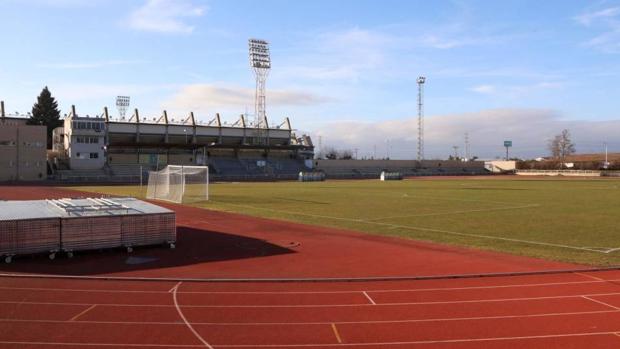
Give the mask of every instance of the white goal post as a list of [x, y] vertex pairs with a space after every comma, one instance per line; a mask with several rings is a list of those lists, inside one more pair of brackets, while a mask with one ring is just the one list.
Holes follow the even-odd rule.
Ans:
[[150, 171], [148, 180], [147, 193], [146, 195], [147, 199], [171, 201], [177, 203], [187, 203], [191, 202], [204, 201], [209, 199], [209, 170], [208, 166], [193, 166], [170, 165], [159, 171]]

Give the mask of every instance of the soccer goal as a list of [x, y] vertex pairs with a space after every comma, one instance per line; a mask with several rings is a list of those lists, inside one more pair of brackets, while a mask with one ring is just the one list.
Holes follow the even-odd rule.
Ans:
[[149, 174], [147, 192], [147, 199], [163, 200], [178, 203], [187, 203], [208, 200], [209, 196], [209, 175], [208, 166], [191, 166], [170, 165], [159, 171], [150, 171]]

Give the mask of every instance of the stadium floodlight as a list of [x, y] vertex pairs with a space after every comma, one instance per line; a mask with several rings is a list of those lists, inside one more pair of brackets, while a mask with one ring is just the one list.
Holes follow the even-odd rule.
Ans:
[[[254, 127], [256, 127], [258, 132], [267, 125], [266, 120], [266, 99], [265, 86], [267, 77], [271, 68], [271, 61], [270, 57], [269, 44], [267, 41], [258, 39], [249, 39], [249, 60], [251, 68], [253, 68], [256, 78], [255, 105], [255, 120]], [[259, 143], [262, 138], [258, 134]]]
[[116, 99], [116, 106], [119, 113], [120, 119], [124, 119], [126, 115], [126, 112], [130, 104], [130, 97], [128, 96], [117, 96]]
[[420, 161], [424, 159], [424, 120], [423, 97], [423, 87], [426, 78], [423, 76], [417, 77], [418, 91], [418, 129], [417, 160]]

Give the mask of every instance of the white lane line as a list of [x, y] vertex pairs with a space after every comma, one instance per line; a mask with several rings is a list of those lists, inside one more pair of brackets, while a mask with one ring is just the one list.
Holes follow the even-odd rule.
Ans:
[[92, 304], [91, 306], [79, 313], [73, 317], [69, 320], [71, 322], [75, 321], [81, 316], [85, 314], [93, 309], [98, 305], [96, 304]]
[[[567, 312], [534, 314], [512, 315], [481, 316], [442, 318], [387, 320], [344, 321], [339, 321], [293, 322], [289, 321], [285, 322], [192, 322], [193, 325], [241, 326], [261, 326], [272, 325], [276, 326], [293, 325], [318, 325], [341, 324], [375, 324], [408, 323], [443, 322], [509, 319], [537, 318], [552, 317], [606, 314], [620, 313], [620, 310], [599, 310], [595, 311]], [[162, 325], [185, 326], [185, 324], [180, 322], [150, 321], [80, 321], [79, 324], [110, 324], [133, 325]], [[68, 322], [63, 320], [11, 319], [0, 319], [0, 322], [11, 323], [58, 323], [65, 324]]]
[[342, 340], [335, 323], [333, 323], [332, 322], [331, 327], [336, 338], [338, 343], [342, 343]]
[[513, 210], [529, 208], [540, 207], [540, 204], [528, 204], [530, 205], [515, 206], [496, 208], [477, 209], [446, 212], [431, 213], [425, 214], [402, 215], [400, 216], [391, 216], [366, 220], [369, 222], [374, 222], [383, 220], [403, 218], [427, 217], [434, 216], [450, 215], [482, 212], [487, 212], [509, 210]]
[[364, 295], [372, 305], [376, 305], [375, 301], [370, 297], [366, 291], [362, 291], [362, 292]]
[[375, 222], [366, 220], [332, 216], [296, 212], [273, 209], [248, 205], [232, 204], [233, 203], [219, 202], [228, 205], [266, 211], [276, 212], [281, 214], [285, 214], [318, 218], [338, 220], [351, 222], [371, 224], [391, 228], [400, 228], [410, 230], [422, 231], [460, 236], [462, 236], [492, 240], [496, 240], [513, 242], [534, 245], [559, 248], [607, 254], [607, 252], [592, 248], [542, 242], [493, 236], [478, 234], [457, 232], [445, 230], [388, 223], [382, 222]]
[[[481, 286], [447, 287], [422, 288], [408, 289], [375, 289], [367, 291], [388, 293], [405, 292], [445, 291], [469, 290], [478, 289], [493, 289], [514, 288], [569, 285], [588, 284], [593, 284], [611, 282], [620, 282], [620, 279], [604, 279], [591, 276], [593, 280], [540, 283], [520, 284], [495, 285]], [[320, 291], [315, 291], [178, 291], [179, 294], [271, 294], [337, 294], [358, 293], [363, 290], [348, 290]], [[171, 293], [171, 291], [165, 291], [117, 290], [95, 289], [74, 289], [52, 288], [28, 287], [4, 287], [0, 286], [0, 289], [11, 290], [55, 291], [68, 292], [82, 292], [113, 293], [164, 294]], [[573, 272], [577, 274], [590, 277], [589, 275]]]
[[181, 284], [182, 282], [180, 281], [172, 287], [168, 292], [169, 293], [176, 292]]
[[252, 348], [305, 347], [337, 347], [348, 346], [352, 347], [367, 346], [376, 347], [398, 345], [398, 346], [407, 345], [438, 344], [467, 343], [501, 341], [514, 341], [530, 339], [565, 338], [611, 335], [615, 335], [616, 332], [611, 331], [609, 332], [595, 332], [573, 333], [546, 335], [521, 336], [503, 337], [469, 338], [438, 340], [405, 341], [393, 342], [379, 342], [357, 343], [325, 344], [280, 344], [236, 345], [218, 345], [218, 347], [227, 348]]
[[593, 302], [606, 306], [612, 308], [616, 310], [620, 310], [620, 308], [612, 305], [605, 302], [594, 299], [587, 296], [582, 296], [582, 298], [586, 299]]
[[[351, 307], [384, 306], [423, 305], [448, 304], [490, 303], [501, 302], [524, 301], [537, 300], [560, 299], [582, 298], [585, 296], [591, 297], [620, 295], [620, 292], [612, 292], [608, 293], [582, 294], [554, 296], [529, 297], [511, 298], [485, 299], [445, 301], [409, 302], [399, 302], [372, 304], [368, 303], [322, 304], [305, 304], [275, 305], [190, 305], [190, 304], [179, 306], [183, 308], [202, 308], [200, 309], [217, 308], [308, 308]], [[28, 304], [51, 305], [91, 305], [91, 303], [50, 302], [7, 301], [0, 301], [0, 304]], [[101, 304], [100, 302], [99, 306], [119, 307], [153, 307], [164, 308], [173, 307], [176, 305], [156, 304]], [[176, 292], [172, 294], [176, 295]]]
[[34, 345], [39, 346], [51, 346], [55, 347], [64, 346], [87, 347], [119, 347], [123, 348], [130, 347], [139, 347], [137, 348], [145, 347], [149, 348], [153, 347], [170, 348], [202, 348], [202, 345], [182, 345], [176, 344], [172, 345], [168, 344], [133, 344], [101, 343], [70, 342], [45, 342], [23, 341], [0, 341], [0, 344], [5, 344], [15, 346], [15, 345], [32, 346]]
[[598, 277], [583, 273], [578, 272], [574, 272], [574, 274], [584, 277], [588, 278], [602, 282], [606, 282], [617, 281], [615, 280], [606, 280]]
[[180, 281], [172, 290], [174, 305], [179, 315], [185, 324], [187, 328], [191, 331], [198, 340], [203, 343], [204, 347], [211, 349], [213, 348], [193, 327], [191, 323], [187, 320], [178, 302], [177, 295], [177, 291], [181, 284]]

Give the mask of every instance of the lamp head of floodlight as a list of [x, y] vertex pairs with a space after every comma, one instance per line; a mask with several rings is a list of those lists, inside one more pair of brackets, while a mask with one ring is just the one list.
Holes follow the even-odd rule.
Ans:
[[116, 106], [119, 107], [128, 107], [130, 104], [130, 97], [128, 96], [117, 96], [116, 101]]
[[267, 41], [258, 39], [249, 39], [248, 43], [249, 45], [249, 52], [250, 66], [254, 68], [267, 69], [271, 68], [270, 54], [269, 49], [269, 45]]
[[424, 84], [425, 82], [425, 80], [426, 78], [422, 76], [421, 76], [417, 78], [417, 83], [420, 84]]

